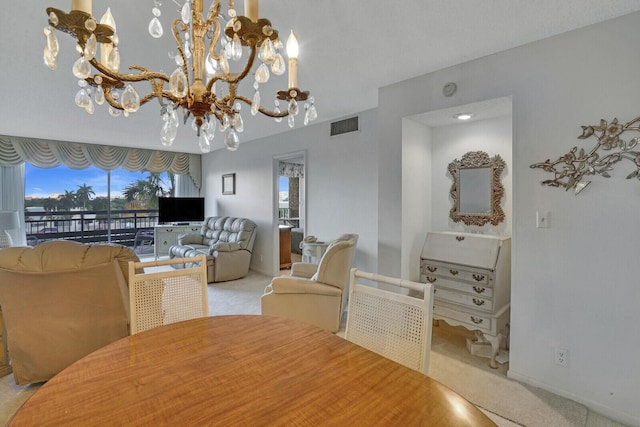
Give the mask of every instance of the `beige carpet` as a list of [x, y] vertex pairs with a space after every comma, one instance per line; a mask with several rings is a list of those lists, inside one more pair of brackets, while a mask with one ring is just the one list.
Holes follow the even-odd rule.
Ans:
[[[482, 409], [500, 427], [526, 426], [531, 427], [552, 427], [575, 426], [602, 427], [619, 427], [623, 426], [590, 411], [582, 405], [541, 390], [521, 384], [506, 377], [508, 363], [500, 366], [499, 370], [493, 370], [488, 367], [488, 359], [470, 355], [466, 348], [467, 331], [450, 327], [441, 321], [440, 327], [433, 327], [432, 350], [429, 375], [453, 389]], [[209, 285], [209, 301], [210, 315], [241, 314], [260, 314], [260, 297], [270, 278], [251, 271], [248, 277], [235, 281]], [[12, 374], [0, 379], [0, 426], [4, 424], [27, 398], [37, 390], [38, 386], [21, 387], [14, 384]]]

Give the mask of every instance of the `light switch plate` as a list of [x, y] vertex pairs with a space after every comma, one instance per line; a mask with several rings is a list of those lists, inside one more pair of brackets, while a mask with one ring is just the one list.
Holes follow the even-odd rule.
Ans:
[[539, 228], [550, 228], [550, 216], [549, 212], [536, 211], [536, 227]]

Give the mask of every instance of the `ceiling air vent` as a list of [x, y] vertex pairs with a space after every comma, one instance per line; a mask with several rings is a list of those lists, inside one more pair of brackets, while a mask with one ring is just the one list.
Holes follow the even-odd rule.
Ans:
[[357, 131], [359, 130], [358, 116], [350, 118], [331, 123], [331, 129], [330, 136], [334, 136], [346, 133]]

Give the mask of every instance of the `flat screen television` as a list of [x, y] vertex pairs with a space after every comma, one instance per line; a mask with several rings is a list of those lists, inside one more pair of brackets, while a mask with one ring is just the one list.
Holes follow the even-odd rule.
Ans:
[[196, 222], [200, 222], [205, 219], [204, 214], [205, 210], [203, 197], [161, 197], [158, 199], [159, 203], [158, 223], [163, 224], [187, 223]]

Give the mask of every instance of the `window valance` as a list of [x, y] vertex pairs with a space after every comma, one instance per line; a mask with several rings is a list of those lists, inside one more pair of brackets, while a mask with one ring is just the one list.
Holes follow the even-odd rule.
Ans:
[[51, 168], [63, 164], [72, 169], [84, 169], [93, 165], [105, 171], [109, 171], [121, 168], [130, 172], [147, 171], [154, 173], [169, 171], [178, 174], [189, 174], [199, 190], [201, 186], [201, 156], [197, 154], [181, 153], [123, 147], [57, 141], [11, 136], [0, 135], [0, 166], [14, 166], [26, 162], [42, 168]]
[[279, 163], [279, 176], [283, 176], [291, 178], [304, 178], [304, 164], [286, 162], [281, 160]]

